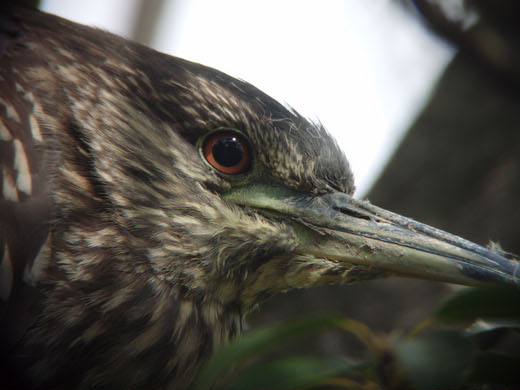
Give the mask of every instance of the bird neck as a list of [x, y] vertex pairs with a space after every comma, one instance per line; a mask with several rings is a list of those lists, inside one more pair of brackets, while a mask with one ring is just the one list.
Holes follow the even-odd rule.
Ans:
[[[124, 271], [95, 291], [84, 291], [89, 286], [69, 280], [56, 283], [47, 289], [45, 308], [37, 324], [31, 329], [17, 352], [23, 366], [30, 366], [31, 377], [44, 379], [37, 386], [66, 387], [113, 387], [136, 388], [144, 386], [156, 387], [182, 388], [187, 386], [202, 363], [218, 345], [226, 342], [241, 331], [243, 316], [238, 308], [215, 300], [199, 300], [183, 296], [179, 288], [158, 280], [130, 278], [126, 281]], [[24, 362], [24, 356], [38, 356], [33, 360]]]

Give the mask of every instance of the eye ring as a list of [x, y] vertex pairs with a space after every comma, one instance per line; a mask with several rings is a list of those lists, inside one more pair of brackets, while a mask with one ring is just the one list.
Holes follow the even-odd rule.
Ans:
[[205, 139], [202, 145], [202, 154], [208, 163], [210, 165], [219, 172], [231, 176], [242, 174], [248, 171], [251, 165], [251, 156], [249, 144], [246, 138], [241, 134], [235, 131], [229, 130], [223, 130], [211, 134]]

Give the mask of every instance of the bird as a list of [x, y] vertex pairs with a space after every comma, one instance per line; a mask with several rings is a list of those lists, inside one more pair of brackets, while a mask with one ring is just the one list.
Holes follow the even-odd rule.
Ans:
[[0, 231], [0, 289], [3, 380], [10, 386], [70, 388], [186, 388], [203, 362], [218, 348], [242, 332], [247, 314], [266, 299], [286, 290], [334, 283], [343, 284], [398, 275], [468, 285], [492, 283], [520, 286], [519, 260], [497, 247], [486, 248], [354, 198], [354, 176], [344, 153], [323, 126], [275, 100], [248, 83], [211, 68], [161, 53], [110, 33], [28, 8], [6, 7], [0, 16], [0, 160], [1, 164]]

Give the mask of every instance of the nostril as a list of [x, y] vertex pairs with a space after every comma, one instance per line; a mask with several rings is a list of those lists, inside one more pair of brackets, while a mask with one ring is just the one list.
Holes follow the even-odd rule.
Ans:
[[355, 218], [367, 220], [373, 220], [370, 216], [363, 214], [355, 210], [349, 209], [350, 208], [337, 207], [333, 207], [333, 209], [345, 215], [347, 215]]

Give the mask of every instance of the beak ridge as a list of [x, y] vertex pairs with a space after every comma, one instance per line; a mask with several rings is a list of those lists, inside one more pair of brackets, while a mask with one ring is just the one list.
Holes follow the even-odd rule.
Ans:
[[[301, 251], [325, 257], [384, 268], [399, 274], [469, 285], [488, 283], [501, 283], [510, 284], [520, 287], [520, 262], [511, 255], [504, 252], [493, 251], [451, 234], [377, 207], [366, 201], [359, 201], [344, 193], [334, 193], [316, 197], [292, 197], [286, 198], [287, 211], [291, 216], [300, 218], [308, 224], [324, 229], [330, 234], [328, 238], [306, 243], [302, 246]], [[370, 248], [361, 252], [352, 248]]]

